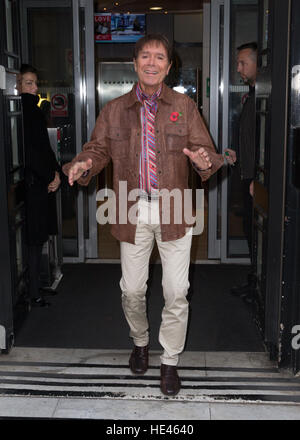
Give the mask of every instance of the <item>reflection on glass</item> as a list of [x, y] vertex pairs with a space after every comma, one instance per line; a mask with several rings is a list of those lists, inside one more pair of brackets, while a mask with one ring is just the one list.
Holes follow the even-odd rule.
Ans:
[[7, 50], [8, 52], [12, 52], [14, 51], [13, 42], [13, 29], [12, 10], [12, 2], [8, 0], [5, 0], [6, 23], [6, 32], [7, 46]]
[[[218, 107], [218, 145], [223, 146], [223, 115], [224, 81], [224, 72], [223, 65], [224, 61], [223, 57], [224, 51], [224, 5], [220, 5], [219, 12], [219, 69], [219, 74]], [[220, 240], [221, 238], [221, 223], [222, 219], [221, 200], [221, 192], [222, 178], [221, 173], [217, 173], [217, 183], [218, 187], [217, 196], [217, 239]]]
[[[229, 96], [228, 142], [224, 148], [230, 148], [238, 152], [239, 126], [239, 120], [242, 108], [243, 97], [247, 94], [249, 89], [248, 85], [244, 84], [237, 71], [236, 61], [237, 47], [248, 42], [257, 41], [258, 33], [257, 20], [258, 22], [258, 2], [253, 0], [232, 0], [230, 9], [231, 11], [230, 24], [230, 49]], [[227, 190], [228, 198], [227, 202], [228, 212], [227, 222], [228, 228], [227, 235], [228, 251], [228, 257], [247, 257], [249, 253], [248, 246], [243, 225], [244, 199], [243, 182], [241, 181], [238, 160], [234, 167], [228, 168], [228, 183]]]
[[[49, 127], [58, 127], [60, 135], [59, 149], [61, 165], [72, 160], [76, 153], [75, 130], [75, 100], [73, 66], [73, 40], [72, 9], [65, 7], [44, 7], [28, 9], [29, 25], [29, 47], [31, 48], [30, 61], [38, 70], [39, 76], [39, 92], [43, 98], [50, 102], [50, 110]], [[61, 186], [62, 225], [63, 247], [63, 255], [73, 257], [78, 256], [77, 197], [78, 189], [69, 186], [67, 180], [63, 178]], [[84, 61], [84, 56], [82, 52], [81, 67]]]
[[16, 262], [17, 272], [17, 276], [19, 276], [22, 274], [23, 268], [23, 263], [22, 244], [22, 229], [20, 226], [16, 231]]
[[262, 49], [266, 49], [267, 48], [268, 40], [268, 34], [269, 16], [269, 0], [264, 0], [264, 8], [263, 27], [263, 34]]
[[18, 166], [19, 166], [19, 159], [18, 136], [18, 132], [17, 121], [18, 123], [17, 117], [10, 117], [10, 123], [11, 139], [12, 159], [12, 167], [14, 168]]
[[[176, 79], [176, 85], [170, 84], [174, 90], [178, 91], [180, 93], [188, 95], [191, 98], [197, 103], [198, 102], [197, 89], [196, 85], [197, 85], [198, 80], [197, 76], [198, 74], [197, 69], [193, 68], [180, 68], [182, 69], [178, 69], [178, 76]], [[174, 78], [171, 79], [174, 80]]]
[[263, 233], [261, 229], [259, 227], [257, 230], [257, 273], [258, 281], [261, 281], [262, 275], [262, 271], [263, 251]]
[[260, 135], [259, 148], [259, 165], [262, 169], [264, 168], [265, 158], [265, 146], [266, 126], [266, 100], [264, 99], [260, 99], [261, 105], [259, 114], [260, 118], [260, 124], [259, 131]]
[[261, 183], [263, 186], [265, 182], [265, 176], [263, 171], [259, 171], [257, 179], [259, 183]]
[[17, 100], [11, 99], [9, 102], [9, 112], [12, 112], [10, 113], [18, 111], [18, 104]]

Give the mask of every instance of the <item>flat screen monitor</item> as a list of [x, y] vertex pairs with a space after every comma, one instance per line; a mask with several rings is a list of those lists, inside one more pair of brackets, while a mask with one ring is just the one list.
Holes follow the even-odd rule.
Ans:
[[95, 37], [95, 43], [134, 43], [145, 34], [146, 14], [133, 14], [111, 13], [94, 13]]

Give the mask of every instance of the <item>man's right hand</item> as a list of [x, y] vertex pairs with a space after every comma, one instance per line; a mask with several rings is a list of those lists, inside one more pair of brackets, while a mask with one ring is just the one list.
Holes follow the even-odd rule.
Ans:
[[69, 170], [68, 177], [68, 181], [71, 187], [72, 185], [73, 187], [74, 182], [79, 179], [82, 175], [84, 173], [90, 169], [92, 168], [92, 159], [88, 159], [85, 161], [79, 161], [74, 164]]

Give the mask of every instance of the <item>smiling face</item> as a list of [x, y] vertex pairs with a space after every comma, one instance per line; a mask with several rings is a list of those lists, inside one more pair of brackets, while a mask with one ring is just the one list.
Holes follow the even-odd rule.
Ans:
[[162, 43], [154, 41], [145, 44], [139, 52], [136, 59], [134, 59], [134, 67], [138, 77], [141, 88], [146, 95], [150, 96], [157, 91], [170, 70], [171, 64], [169, 61], [166, 49]]
[[37, 76], [36, 74], [31, 72], [28, 72], [23, 74], [19, 74], [17, 78], [17, 89], [19, 93], [27, 93], [31, 94], [36, 95], [38, 90], [37, 80]]

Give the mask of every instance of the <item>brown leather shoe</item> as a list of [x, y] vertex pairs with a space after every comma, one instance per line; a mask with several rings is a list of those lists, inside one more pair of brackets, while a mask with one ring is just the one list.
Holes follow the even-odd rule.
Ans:
[[168, 396], [175, 396], [180, 390], [181, 386], [181, 382], [177, 372], [177, 368], [178, 367], [169, 365], [161, 364], [161, 370], [160, 368], [161, 375], [160, 386], [162, 393]]
[[129, 365], [131, 370], [134, 374], [138, 374], [141, 375], [145, 374], [148, 368], [148, 349], [149, 345], [143, 347], [135, 346], [131, 354], [129, 361]]

